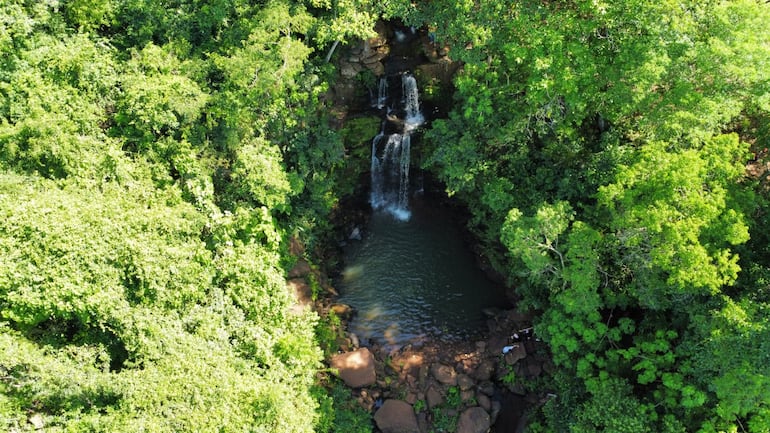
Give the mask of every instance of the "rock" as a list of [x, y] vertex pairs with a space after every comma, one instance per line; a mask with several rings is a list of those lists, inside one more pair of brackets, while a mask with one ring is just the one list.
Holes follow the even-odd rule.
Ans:
[[474, 391], [470, 390], [465, 390], [460, 393], [461, 398], [462, 402], [467, 402], [471, 400], [471, 399], [475, 397], [475, 395]]
[[457, 376], [457, 385], [459, 386], [461, 391], [466, 391], [472, 388], [475, 384], [473, 379], [472, 379], [468, 376], [464, 374], [461, 374]]
[[354, 309], [346, 304], [338, 303], [330, 305], [329, 310], [339, 317], [345, 320], [349, 320], [354, 314]]
[[437, 406], [443, 403], [444, 399], [442, 395], [434, 386], [430, 386], [426, 393], [426, 401], [429, 409], [432, 409]]
[[390, 399], [385, 401], [381, 408], [375, 413], [374, 418], [378, 428], [384, 433], [420, 433], [418, 422], [412, 406], [403, 401]]
[[522, 359], [524, 359], [527, 355], [526, 349], [525, 349], [523, 344], [514, 344], [512, 348], [505, 354], [505, 360], [508, 365], [513, 365]]
[[341, 354], [331, 357], [330, 366], [338, 371], [340, 377], [350, 388], [357, 388], [371, 385], [376, 382], [376, 378], [374, 358], [370, 351], [366, 348], [361, 348], [355, 351]]
[[349, 78], [354, 78], [357, 73], [357, 71], [353, 63], [347, 62], [340, 62], [340, 73], [342, 77]]
[[494, 361], [488, 359], [481, 362], [475, 370], [471, 372], [471, 376], [475, 379], [479, 381], [486, 381], [490, 379], [493, 375], [495, 370], [495, 365]]
[[482, 393], [488, 396], [493, 396], [495, 392], [495, 388], [494, 384], [490, 381], [483, 381], [485, 382], [481, 382], [478, 386], [478, 390]]
[[358, 336], [354, 333], [349, 333], [348, 336], [350, 340], [352, 347], [356, 348], [356, 349], [360, 347], [360, 342]]
[[530, 377], [538, 377], [542, 372], [542, 367], [540, 363], [538, 362], [532, 362], [528, 364], [527, 368], [527, 372]]
[[302, 259], [298, 259], [296, 263], [292, 269], [288, 272], [287, 277], [290, 279], [296, 278], [303, 277], [311, 273], [311, 269], [309, 264], [306, 260]]
[[385, 74], [385, 67], [383, 63], [382, 62], [378, 62], [370, 65], [367, 65], [367, 68], [376, 76], [381, 76]]
[[450, 366], [438, 363], [436, 363], [431, 366], [431, 373], [434, 377], [438, 381], [443, 384], [451, 386], [457, 385], [457, 374], [454, 369]]
[[358, 241], [362, 240], [362, 236], [361, 231], [359, 227], [354, 227], [349, 236], [349, 240], [358, 240]]
[[28, 422], [35, 428], [33, 429], [39, 430], [43, 429], [45, 425], [42, 415], [38, 413], [34, 413], [28, 418]]
[[485, 433], [491, 428], [490, 416], [482, 407], [473, 407], [464, 411], [460, 416], [457, 426], [456, 433]]
[[304, 278], [294, 278], [287, 281], [287, 287], [289, 292], [293, 294], [296, 300], [299, 305], [304, 306], [310, 305], [313, 303], [312, 296], [312, 291], [311, 287]]
[[[492, 424], [496, 424], [497, 419], [501, 411], [501, 404], [499, 401], [493, 400], [492, 403], [492, 408], [490, 412], [491, 420]], [[503, 431], [505, 430], [500, 430]]]
[[486, 411], [489, 412], [491, 411], [491, 399], [486, 395], [480, 392], [476, 394], [476, 398], [479, 405], [482, 408]]

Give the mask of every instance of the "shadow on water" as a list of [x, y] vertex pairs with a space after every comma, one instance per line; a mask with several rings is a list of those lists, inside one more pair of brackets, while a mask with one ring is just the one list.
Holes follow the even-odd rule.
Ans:
[[429, 197], [420, 196], [412, 198], [410, 205], [411, 217], [408, 221], [400, 221], [386, 211], [374, 212], [362, 240], [348, 244], [345, 253], [346, 266], [336, 284], [341, 293], [340, 301], [353, 306], [358, 313], [349, 325], [349, 330], [359, 336], [362, 342], [370, 341], [393, 347], [420, 343], [427, 340], [458, 341], [478, 336], [485, 328], [484, 308], [508, 305], [503, 288], [495, 284], [477, 267], [475, 258], [464, 241], [462, 230], [452, 217], [451, 211]]

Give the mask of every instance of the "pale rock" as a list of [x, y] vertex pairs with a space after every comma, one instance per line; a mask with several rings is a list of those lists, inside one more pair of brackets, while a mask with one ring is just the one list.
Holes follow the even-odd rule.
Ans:
[[375, 364], [373, 354], [366, 348], [361, 348], [354, 351], [336, 355], [330, 360], [330, 366], [338, 371], [340, 378], [344, 381], [346, 385], [352, 388], [357, 388], [371, 385], [376, 382]]

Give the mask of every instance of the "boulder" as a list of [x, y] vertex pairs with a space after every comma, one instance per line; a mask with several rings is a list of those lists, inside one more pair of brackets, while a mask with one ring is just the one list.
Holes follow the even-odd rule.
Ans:
[[411, 405], [401, 400], [396, 400], [390, 399], [385, 401], [381, 407], [377, 411], [374, 416], [375, 423], [382, 433], [420, 433], [420, 431], [415, 413]]
[[471, 376], [475, 379], [481, 381], [486, 381], [490, 379], [493, 375], [495, 371], [495, 362], [489, 359], [486, 359], [479, 364], [474, 371], [471, 372]]
[[330, 304], [329, 311], [334, 313], [337, 316], [343, 319], [343, 320], [347, 320], [351, 319], [354, 314], [354, 309], [350, 306], [346, 304], [338, 303]]
[[463, 412], [460, 416], [457, 426], [456, 433], [485, 433], [491, 428], [490, 416], [482, 407], [471, 407]]
[[453, 367], [438, 363], [436, 363], [431, 366], [431, 373], [436, 380], [441, 383], [446, 385], [453, 386], [457, 385], [457, 374]]
[[303, 277], [311, 273], [311, 269], [309, 264], [306, 260], [299, 258], [293, 268], [288, 272], [287, 276], [289, 279]]
[[313, 303], [312, 296], [312, 288], [304, 278], [293, 278], [286, 282], [289, 292], [293, 294], [296, 300], [299, 305], [304, 306], [310, 305]]
[[330, 366], [338, 371], [340, 378], [344, 381], [346, 385], [352, 388], [357, 388], [371, 385], [376, 382], [375, 364], [373, 354], [366, 348], [361, 348], [354, 351], [336, 355], [331, 359]]
[[471, 389], [475, 384], [473, 379], [468, 376], [464, 374], [461, 374], [457, 376], [457, 384], [460, 388], [461, 391], [466, 391]]
[[444, 399], [441, 393], [434, 386], [430, 386], [426, 393], [426, 398], [427, 404], [429, 409], [432, 409], [437, 406], [443, 403]]
[[526, 358], [527, 354], [526, 350], [523, 344], [514, 344], [511, 348], [505, 355], [505, 360], [508, 365], [513, 365], [522, 359]]

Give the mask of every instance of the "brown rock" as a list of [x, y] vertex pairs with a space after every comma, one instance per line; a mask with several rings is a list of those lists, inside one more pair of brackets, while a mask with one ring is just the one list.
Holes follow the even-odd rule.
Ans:
[[330, 305], [329, 310], [339, 317], [345, 320], [349, 320], [353, 316], [354, 312], [353, 308], [346, 304], [338, 303]]
[[341, 354], [335, 356], [330, 360], [331, 367], [337, 370], [341, 379], [351, 388], [357, 388], [371, 385], [376, 382], [376, 378], [374, 358], [370, 351], [366, 348], [362, 348], [355, 351]]
[[289, 279], [303, 277], [311, 273], [311, 269], [309, 263], [303, 259], [298, 259], [296, 263], [293, 268], [289, 271], [287, 276]]
[[375, 413], [374, 418], [378, 428], [384, 433], [420, 433], [417, 419], [412, 406], [403, 401], [390, 399], [385, 401], [381, 408]]
[[474, 391], [470, 390], [463, 390], [465, 391], [461, 391], [460, 395], [463, 402], [467, 402], [472, 399], [475, 395]]
[[473, 407], [464, 411], [460, 416], [457, 426], [456, 433], [485, 433], [491, 428], [490, 417], [489, 415], [485, 410], [480, 407]]
[[527, 373], [528, 373], [530, 377], [538, 377], [542, 372], [542, 367], [540, 363], [538, 362], [532, 362], [528, 364], [527, 369]]
[[491, 411], [491, 399], [486, 395], [480, 392], [478, 392], [476, 396], [477, 401], [480, 407], [484, 409], [484, 410], [488, 412]]
[[472, 388], [475, 384], [473, 379], [472, 379], [468, 376], [464, 374], [461, 374], [457, 376], [457, 385], [459, 386], [461, 391], [466, 391]]
[[385, 68], [383, 63], [382, 62], [378, 62], [370, 65], [367, 65], [367, 68], [376, 76], [381, 76], [385, 74]]
[[523, 344], [514, 344], [512, 349], [505, 355], [505, 360], [508, 365], [513, 365], [522, 359], [524, 359], [527, 355], [526, 349], [525, 349]]
[[485, 394], [488, 396], [492, 396], [495, 392], [495, 388], [494, 384], [490, 381], [484, 381], [479, 384], [478, 389], [481, 393]]
[[431, 373], [437, 381], [441, 383], [446, 385], [453, 386], [457, 385], [457, 374], [454, 369], [450, 366], [438, 363], [436, 363], [431, 366]]
[[443, 403], [444, 399], [441, 393], [434, 386], [430, 386], [426, 393], [426, 401], [429, 409], [431, 409]]
[[349, 78], [354, 78], [357, 73], [357, 71], [353, 64], [348, 62], [341, 62], [340, 65], [340, 73], [342, 77]]
[[471, 372], [471, 376], [475, 379], [480, 381], [484, 381], [488, 380], [493, 376], [495, 369], [495, 365], [494, 361], [488, 359], [481, 362], [475, 370]]

